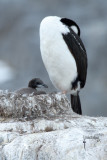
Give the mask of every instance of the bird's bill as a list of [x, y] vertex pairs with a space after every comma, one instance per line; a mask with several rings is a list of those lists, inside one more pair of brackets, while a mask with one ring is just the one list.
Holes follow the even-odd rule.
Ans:
[[49, 87], [45, 84], [41, 84], [36, 86], [38, 87], [36, 88], [47, 88]]

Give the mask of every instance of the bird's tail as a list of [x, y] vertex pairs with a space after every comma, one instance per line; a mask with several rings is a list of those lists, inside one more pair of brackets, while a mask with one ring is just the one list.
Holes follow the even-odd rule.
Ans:
[[79, 94], [75, 95], [74, 97], [74, 95], [70, 95], [71, 97], [71, 103], [73, 111], [77, 113], [78, 114], [82, 115], [81, 102], [80, 101]]

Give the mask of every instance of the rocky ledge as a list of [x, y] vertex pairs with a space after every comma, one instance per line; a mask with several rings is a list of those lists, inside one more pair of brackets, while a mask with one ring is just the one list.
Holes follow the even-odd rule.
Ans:
[[10, 93], [7, 91], [0, 91], [0, 160], [72, 160], [88, 160], [92, 159], [97, 160], [107, 160], [107, 117], [95, 117], [81, 116], [76, 114], [72, 112], [71, 107], [69, 101], [65, 95], [57, 94], [50, 94], [33, 96], [33, 94], [28, 96], [26, 95], [19, 95], [14, 93]]

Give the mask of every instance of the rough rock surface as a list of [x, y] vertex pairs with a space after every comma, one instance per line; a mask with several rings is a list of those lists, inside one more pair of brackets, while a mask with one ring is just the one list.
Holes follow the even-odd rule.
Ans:
[[17, 95], [13, 93], [10, 93], [6, 91], [0, 91], [0, 151], [0, 160], [72, 160], [92, 160], [90, 159], [99, 160], [107, 160], [107, 117], [95, 117], [97, 118], [92, 117], [82, 116], [76, 114], [71, 111], [70, 103], [69, 102], [65, 95], [57, 94], [51, 94], [35, 96], [31, 95], [28, 96], [24, 95]]

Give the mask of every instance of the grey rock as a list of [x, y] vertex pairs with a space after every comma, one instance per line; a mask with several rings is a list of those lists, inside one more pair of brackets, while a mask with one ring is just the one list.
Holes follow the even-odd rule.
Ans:
[[[0, 118], [0, 138], [1, 142], [0, 147], [0, 160], [20, 160], [18, 159], [25, 160], [72, 160], [91, 160], [89, 159], [99, 160], [103, 159], [106, 160], [107, 156], [107, 149], [106, 151], [107, 143], [107, 118], [101, 117], [96, 117], [81, 116], [76, 114], [71, 111], [71, 107], [69, 102], [66, 96], [61, 94], [50, 94], [34, 96], [32, 95], [25, 95], [17, 97], [14, 93], [10, 93], [6, 91], [0, 91], [0, 109], [5, 110]], [[22, 108], [23, 105], [26, 108], [24, 112], [25, 114], [22, 116], [23, 111]], [[33, 109], [32, 113], [30, 111]]]
[[33, 118], [44, 117], [48, 117], [60, 115], [60, 114], [63, 110], [65, 113], [69, 113], [71, 112], [71, 108], [68, 100], [65, 95], [55, 94], [47, 94], [37, 95], [33, 95], [33, 92], [31, 95], [25, 94], [21, 95], [13, 92], [14, 93], [2, 91], [0, 93], [0, 116], [4, 117], [22, 118]]

